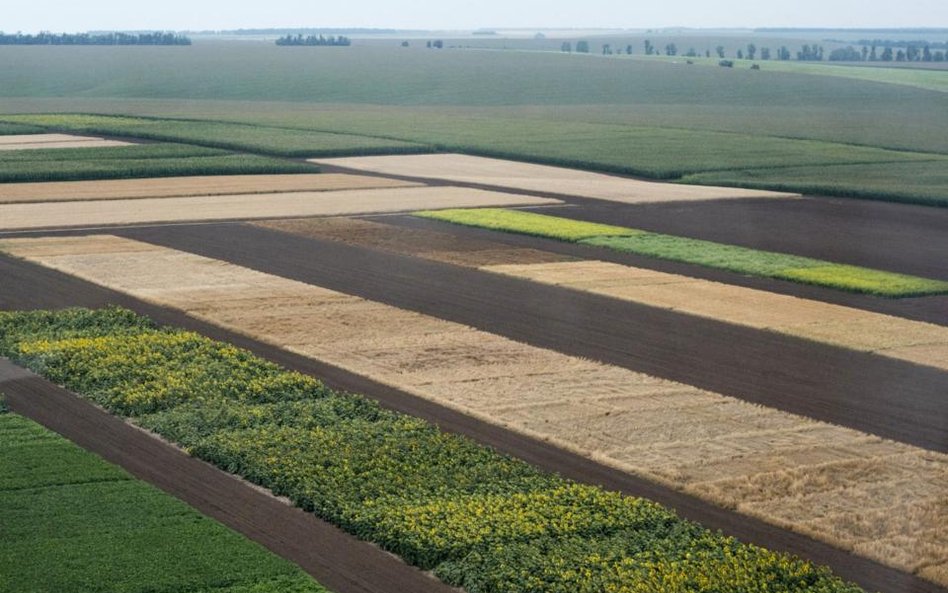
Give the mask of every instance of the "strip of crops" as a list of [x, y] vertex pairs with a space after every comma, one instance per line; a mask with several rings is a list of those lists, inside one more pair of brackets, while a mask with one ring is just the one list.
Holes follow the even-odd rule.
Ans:
[[485, 208], [481, 209], [452, 209], [416, 212], [416, 216], [463, 225], [572, 242], [657, 258], [693, 264], [740, 273], [892, 298], [948, 293], [948, 282], [808, 258], [682, 237], [507, 209]]
[[223, 150], [177, 144], [145, 144], [119, 147], [44, 149], [0, 152], [0, 182], [58, 181], [203, 175], [311, 173], [319, 171], [311, 165], [255, 155], [235, 154]]
[[157, 489], [135, 479], [123, 471], [31, 421], [0, 409], [0, 550], [2, 561], [0, 593], [98, 591], [121, 591], [127, 593], [155, 593], [177, 591], [226, 593], [320, 593], [326, 591], [298, 568]]
[[221, 122], [94, 115], [52, 114], [40, 115], [5, 116], [6, 121], [62, 131], [141, 138], [154, 140], [191, 143], [202, 146], [248, 151], [287, 157], [351, 156], [429, 152], [431, 148], [419, 143], [360, 135], [301, 130]]
[[148, 320], [121, 309], [0, 313], [0, 352], [114, 412], [181, 445], [192, 454], [289, 498], [297, 505], [436, 574], [445, 581], [473, 592], [683, 592], [688, 591], [857, 593], [860, 588], [840, 581], [825, 568], [737, 541], [683, 520], [657, 504], [565, 480], [414, 418], [385, 410], [361, 396], [332, 392], [315, 379], [283, 369], [232, 346], [179, 330], [158, 327]]
[[33, 126], [17, 124], [0, 122], [0, 135], [8, 135], [31, 134], [45, 132], [44, 128]]

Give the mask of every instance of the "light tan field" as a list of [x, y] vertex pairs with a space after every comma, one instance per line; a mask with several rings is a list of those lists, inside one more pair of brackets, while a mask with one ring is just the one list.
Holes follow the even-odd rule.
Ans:
[[84, 148], [126, 146], [132, 143], [87, 136], [78, 136], [63, 134], [28, 134], [26, 135], [0, 135], [0, 151], [13, 150], [70, 148]]
[[651, 270], [598, 261], [579, 260], [548, 252], [487, 241], [473, 240], [454, 234], [408, 228], [356, 219], [337, 218], [333, 219], [304, 219], [258, 223], [262, 226], [305, 236], [343, 242], [471, 267], [546, 284], [561, 286], [749, 327], [772, 331], [948, 370], [948, 327], [905, 319], [822, 302]]
[[161, 178], [0, 184], [0, 203], [13, 203], [125, 199], [274, 193], [405, 187], [413, 187], [419, 184], [377, 177], [335, 174], [296, 174], [292, 175], [233, 175], [177, 177]]
[[948, 510], [948, 456], [738, 400], [685, 385], [527, 345], [458, 324], [179, 251], [109, 236], [0, 240], [0, 250], [161, 305], [178, 308], [198, 318], [338, 366], [492, 422], [556, 444], [618, 468], [682, 490], [947, 585], [943, 564], [948, 556]]
[[0, 230], [21, 230], [45, 228], [90, 227], [147, 223], [162, 223], [184, 221], [230, 220], [395, 212], [445, 208], [550, 204], [559, 203], [554, 200], [464, 188], [446, 187], [409, 187], [403, 188], [352, 190], [328, 192], [307, 192], [134, 199], [12, 204], [0, 204]]
[[797, 194], [707, 186], [687, 186], [674, 184], [650, 182], [566, 168], [456, 154], [431, 154], [427, 155], [408, 155], [312, 159], [314, 163], [338, 166], [363, 171], [411, 177], [480, 184], [540, 192], [547, 192], [627, 203], [665, 202], [736, 198], [791, 197]]

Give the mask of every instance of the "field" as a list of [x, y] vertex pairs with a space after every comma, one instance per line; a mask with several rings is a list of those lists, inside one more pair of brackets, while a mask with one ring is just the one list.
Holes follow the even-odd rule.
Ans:
[[500, 209], [448, 210], [417, 212], [417, 216], [465, 225], [568, 241], [625, 252], [722, 269], [743, 274], [760, 276], [894, 298], [948, 293], [948, 283], [940, 281], [822, 261], [790, 255], [753, 250], [742, 247], [579, 221], [542, 214]]
[[[331, 590], [337, 593], [750, 593], [945, 593], [948, 589], [948, 331], [948, 92], [948, 66], [924, 63], [734, 63], [637, 55], [645, 38], [686, 48], [826, 44], [828, 50], [855, 42], [859, 33], [712, 31], [574, 31], [462, 36], [429, 51], [422, 35], [357, 35], [351, 47], [276, 47], [266, 36], [200, 35], [189, 47], [0, 46], [0, 393], [0, 524], [13, 530], [0, 549], [21, 571], [0, 570], [0, 590], [243, 593]], [[591, 54], [559, 52], [561, 40], [589, 36]], [[621, 55], [600, 55], [603, 43], [621, 44]]]
[[[113, 237], [69, 239], [13, 240], [3, 247], [39, 263], [148, 300], [335, 365], [488, 420], [548, 440], [601, 461], [815, 537], [906, 570], [926, 572], [942, 558], [947, 543], [927, 527], [938, 512], [938, 483], [943, 480], [947, 461], [933, 453], [637, 373], [531, 347], [456, 324], [182, 252]], [[925, 532], [910, 556], [899, 550], [907, 534]], [[146, 398], [140, 408], [118, 407], [124, 414], [153, 409]], [[880, 511], [901, 508], [891, 518], [881, 522]], [[908, 480], [913, 484], [911, 496], [898, 486]]]
[[213, 591], [221, 593], [275, 593], [279, 592], [318, 593], [326, 591], [300, 570], [150, 485], [137, 481], [127, 473], [21, 416], [0, 412], [0, 511], [4, 535], [0, 550], [5, 566], [0, 592], [119, 591], [134, 593], [166, 591]]

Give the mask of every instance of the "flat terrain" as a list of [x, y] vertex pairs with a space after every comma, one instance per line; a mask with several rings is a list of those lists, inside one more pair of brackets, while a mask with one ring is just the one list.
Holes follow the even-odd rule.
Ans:
[[821, 302], [652, 270], [599, 261], [573, 261], [557, 254], [487, 242], [474, 243], [464, 250], [459, 239], [452, 235], [432, 231], [414, 230], [357, 219], [334, 218], [263, 222], [260, 226], [316, 238], [333, 240], [474, 267], [487, 271], [588, 292], [759, 329], [769, 330], [948, 370], [948, 328]]
[[328, 174], [302, 174], [298, 175], [232, 175], [89, 181], [24, 183], [8, 183], [0, 185], [0, 203], [15, 203], [120, 199], [250, 194], [400, 187], [409, 187], [417, 184], [397, 180], [354, 175]]
[[92, 137], [61, 134], [29, 134], [25, 135], [0, 135], [0, 151], [69, 148], [96, 148], [122, 146], [130, 145], [128, 142]]
[[787, 198], [797, 195], [765, 191], [705, 186], [687, 186], [650, 182], [577, 170], [458, 154], [418, 155], [338, 158], [334, 159], [312, 159], [313, 163], [361, 171], [413, 178], [429, 179], [518, 189], [536, 192], [558, 193], [630, 204], [656, 202], [671, 202], [718, 199], [765, 198]]
[[[941, 523], [939, 485], [948, 477], [948, 457], [652, 377], [532, 347], [446, 321], [181, 252], [108, 236], [10, 241], [5, 246], [39, 263], [162, 305], [175, 307], [199, 318], [328, 363], [570, 449], [606, 463], [898, 567], [937, 579], [947, 544], [931, 526]], [[918, 543], [908, 553], [903, 544], [910, 533]]]
[[435, 187], [402, 187], [385, 189], [348, 190], [339, 192], [307, 192], [223, 195], [188, 197], [150, 198], [44, 203], [0, 204], [0, 230], [24, 230], [46, 228], [81, 227], [186, 221], [228, 220], [296, 216], [319, 216], [363, 213], [402, 212], [410, 210], [503, 205], [532, 205], [556, 203], [557, 200], [463, 188]]

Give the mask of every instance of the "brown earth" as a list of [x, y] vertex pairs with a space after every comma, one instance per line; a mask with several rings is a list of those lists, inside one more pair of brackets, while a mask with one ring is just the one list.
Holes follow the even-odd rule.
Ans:
[[194, 197], [198, 196], [276, 193], [308, 191], [321, 191], [418, 186], [409, 182], [367, 176], [336, 174], [295, 174], [291, 175], [233, 175], [114, 180], [20, 183], [0, 184], [0, 203], [13, 203], [175, 197]]
[[85, 136], [78, 136], [63, 134], [29, 134], [27, 135], [0, 135], [0, 151], [36, 149], [83, 148], [126, 146], [132, 143], [122, 141]]
[[[111, 303], [129, 307], [158, 321], [192, 329], [213, 338], [233, 343], [286, 366], [322, 378], [332, 387], [365, 394], [378, 399], [386, 406], [437, 423], [442, 429], [463, 434], [530, 462], [576, 480], [593, 483], [634, 496], [644, 496], [670, 506], [686, 517], [750, 542], [799, 555], [818, 563], [830, 565], [842, 577], [859, 583], [868, 590], [886, 593], [943, 593], [947, 590], [932, 583], [837, 549], [815, 540], [706, 503], [693, 497], [619, 471], [551, 445], [484, 422], [343, 370], [202, 322], [170, 309], [156, 307], [141, 301], [23, 261], [10, 259], [0, 254], [0, 274], [11, 282], [0, 286], [0, 308], [54, 308], [68, 305], [96, 307]], [[61, 414], [62, 405], [55, 405], [44, 412], [70, 429], [79, 422], [80, 414]], [[99, 428], [82, 425], [76, 431], [75, 438], [95, 439], [108, 433]], [[102, 452], [129, 451], [136, 453], [136, 448], [106, 443]], [[279, 538], [284, 544], [299, 541], [289, 532]], [[263, 527], [284, 527], [267, 520]], [[160, 474], [163, 467], [146, 463]], [[255, 516], [243, 518], [253, 527]], [[42, 402], [40, 398], [29, 398], [30, 403]], [[355, 571], [349, 575], [355, 578], [362, 573]], [[329, 561], [330, 568], [340, 564]]]

